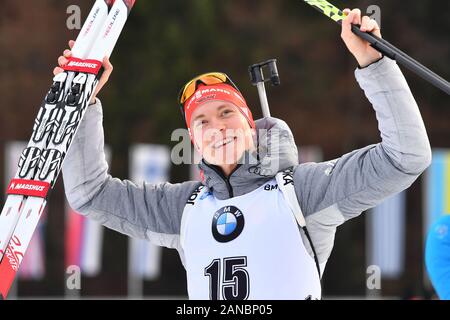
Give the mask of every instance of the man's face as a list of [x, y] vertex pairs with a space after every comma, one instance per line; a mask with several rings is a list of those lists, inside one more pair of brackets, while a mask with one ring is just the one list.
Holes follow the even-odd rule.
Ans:
[[247, 120], [235, 105], [231, 103], [222, 101], [213, 101], [205, 103], [197, 108], [192, 114], [190, 127], [193, 137], [194, 144], [197, 150], [208, 163], [219, 166], [236, 164], [246, 150], [253, 148], [254, 144], [252, 135], [254, 131], [250, 126]]

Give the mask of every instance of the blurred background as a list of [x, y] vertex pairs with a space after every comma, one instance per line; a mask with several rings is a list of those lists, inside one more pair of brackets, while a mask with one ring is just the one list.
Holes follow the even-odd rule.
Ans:
[[[184, 126], [176, 100], [180, 87], [195, 75], [210, 71], [225, 71], [237, 83], [257, 118], [261, 115], [256, 89], [251, 85], [247, 71], [249, 65], [272, 58], [277, 58], [282, 86], [267, 89], [273, 116], [283, 119], [290, 125], [299, 148], [301, 161], [322, 161], [331, 160], [351, 151], [380, 141], [375, 113], [354, 78], [356, 62], [340, 40], [340, 27], [324, 16], [299, 0], [215, 0], [137, 1], [111, 59], [115, 69], [109, 82], [98, 97], [103, 101], [105, 134], [111, 175], [123, 179], [180, 182], [196, 178], [195, 168], [185, 165], [175, 166], [170, 163], [170, 150], [177, 143], [170, 141], [172, 131]], [[435, 155], [433, 165], [405, 192], [390, 199], [379, 207], [345, 224], [338, 229], [334, 248], [323, 279], [324, 298], [431, 299], [434, 295], [423, 263], [425, 234], [430, 224], [438, 215], [450, 213], [450, 204], [445, 195], [450, 195], [450, 173], [442, 178], [433, 174], [433, 170], [450, 170], [450, 112], [448, 95], [402, 68], [422, 113]], [[11, 292], [11, 297], [98, 298], [102, 297], [187, 298], [185, 273], [176, 251], [163, 249], [135, 241], [83, 219], [67, 207], [61, 178], [51, 196], [46, 213], [24, 260], [20, 277]], [[50, 84], [57, 58], [67, 46], [67, 40], [76, 38], [78, 31], [67, 29], [67, 8], [72, 5], [80, 6], [83, 23], [94, 0], [48, 0], [26, 1], [0, 0], [0, 162], [1, 200], [10, 178], [14, 175], [23, 143], [28, 141], [38, 108]], [[384, 38], [445, 78], [450, 80], [450, 2], [445, 0], [403, 2], [382, 0], [335, 1], [334, 4], [342, 9], [359, 7], [364, 13], [372, 4], [381, 8], [381, 25]], [[81, 289], [69, 290], [66, 280], [74, 264], [82, 269]], [[378, 275], [381, 282], [373, 288], [373, 277]]]

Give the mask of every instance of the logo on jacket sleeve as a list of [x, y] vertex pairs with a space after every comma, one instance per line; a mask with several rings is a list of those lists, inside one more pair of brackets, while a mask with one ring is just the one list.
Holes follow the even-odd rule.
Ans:
[[244, 227], [245, 222], [243, 214], [241, 210], [234, 206], [227, 206], [218, 210], [214, 215], [212, 225], [212, 233], [215, 240], [219, 242], [224, 243], [231, 241], [237, 238], [241, 233]]

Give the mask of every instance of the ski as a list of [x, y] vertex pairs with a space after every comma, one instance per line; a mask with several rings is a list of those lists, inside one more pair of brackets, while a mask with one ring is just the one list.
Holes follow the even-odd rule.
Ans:
[[[415, 60], [405, 53], [387, 41], [370, 33], [364, 32], [360, 30], [359, 26], [355, 25], [352, 25], [352, 32], [370, 43], [372, 47], [384, 55], [396, 61], [421, 77], [446, 93], [450, 95], [450, 83], [446, 80]], [[325, 0], [302, 0], [331, 19], [337, 23], [342, 25], [342, 21], [346, 16], [342, 11], [327, 1]]]
[[[80, 34], [73, 51], [73, 56], [65, 68], [66, 72], [57, 75], [44, 103], [51, 99], [58, 101], [47, 108], [50, 112], [41, 110], [36, 121], [32, 138], [29, 146], [23, 153], [19, 164], [18, 177], [12, 180], [8, 188], [8, 197], [7, 202], [10, 206], [4, 209], [4, 219], [0, 220], [0, 224], [2, 235], [2, 258], [0, 264], [0, 298], [5, 298], [12, 284], [46, 203], [49, 190], [54, 186], [61, 170], [63, 161], [97, 85], [103, 57], [111, 54], [128, 17], [130, 11], [136, 0], [119, 0], [113, 1], [97, 0]], [[36, 146], [35, 137], [39, 137], [42, 142]], [[90, 34], [89, 42], [83, 38]], [[12, 200], [8, 203], [10, 196]]]
[[[22, 194], [22, 190], [43, 189], [43, 186], [35, 185], [32, 183], [19, 183], [19, 179], [26, 180], [34, 180], [38, 162], [40, 157], [47, 146], [52, 129], [56, 124], [56, 117], [58, 108], [70, 89], [75, 72], [68, 71], [60, 74], [53, 79], [53, 83], [42, 103], [39, 111], [34, 123], [32, 135], [27, 147], [23, 151], [19, 161], [18, 170], [12, 182], [8, 187], [9, 194], [7, 198], [0, 216], [0, 260], [1, 260], [8, 243], [19, 217], [23, 203], [26, 199], [26, 195]], [[75, 45], [73, 49], [74, 55], [81, 58], [85, 58], [107, 17], [109, 9], [112, 7], [112, 1], [98, 0], [94, 5], [78, 37]]]

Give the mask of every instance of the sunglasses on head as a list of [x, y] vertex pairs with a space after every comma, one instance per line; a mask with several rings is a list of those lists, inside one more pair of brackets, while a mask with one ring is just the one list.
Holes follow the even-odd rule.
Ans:
[[191, 98], [196, 91], [200, 83], [207, 86], [210, 85], [222, 84], [222, 83], [231, 85], [233, 87], [238, 91], [240, 90], [237, 87], [232, 81], [225, 73], [217, 72], [209, 72], [211, 73], [206, 73], [196, 77], [191, 80], [184, 85], [181, 90], [178, 99], [183, 117], [185, 119], [184, 103]]

